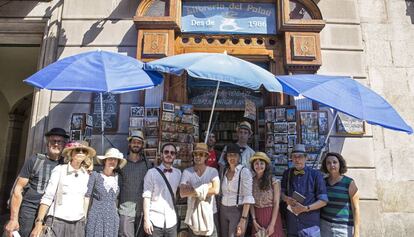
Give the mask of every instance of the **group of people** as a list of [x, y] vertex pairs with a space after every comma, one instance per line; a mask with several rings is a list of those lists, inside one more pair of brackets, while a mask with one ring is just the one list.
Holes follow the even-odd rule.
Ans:
[[[327, 153], [322, 162], [321, 172], [305, 166], [307, 157], [304, 144], [297, 144], [290, 155], [294, 166], [285, 171], [281, 180], [274, 177], [270, 158], [263, 152], [256, 152], [246, 144], [253, 133], [249, 122], [240, 122], [236, 131], [238, 139], [236, 143], [228, 144], [221, 153], [215, 149], [215, 137], [213, 133], [209, 134], [207, 143], [195, 143], [192, 151], [193, 165], [181, 171], [173, 166], [179, 150], [174, 143], [164, 143], [160, 150], [160, 164], [155, 166], [147, 161], [143, 153], [145, 139], [142, 131], [134, 131], [128, 139], [128, 152], [125, 157], [117, 148], [109, 148], [104, 155], [96, 157], [97, 163], [101, 165], [100, 170], [93, 167], [93, 159], [97, 152], [86, 143], [78, 141], [67, 141], [68, 137], [63, 128], [54, 128], [45, 134], [48, 149], [46, 154], [37, 154], [25, 162], [11, 194], [10, 219], [5, 228], [6, 236], [12, 236], [14, 231], [18, 231], [22, 237], [41, 236], [48, 231], [49, 236], [133, 236], [176, 237], [181, 222], [177, 203], [178, 197], [187, 198], [187, 207], [184, 220], [190, 236], [219, 236], [223, 237], [246, 236], [269, 237], [290, 236], [359, 236], [359, 203], [358, 190], [354, 180], [344, 174], [347, 168], [344, 158], [339, 153]], [[286, 234], [283, 228], [283, 222], [286, 226]]]

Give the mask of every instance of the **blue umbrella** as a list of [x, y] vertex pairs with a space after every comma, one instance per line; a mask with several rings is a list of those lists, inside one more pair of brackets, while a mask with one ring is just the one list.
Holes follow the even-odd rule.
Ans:
[[[116, 53], [98, 50], [79, 54], [68, 57], [51, 64], [27, 78], [24, 82], [35, 87], [43, 89], [66, 91], [75, 91], [96, 92], [100, 92], [101, 112], [101, 116], [103, 119], [103, 107], [102, 92], [120, 93], [151, 88], [161, 83], [163, 79], [162, 75], [157, 72], [143, 69], [143, 63], [131, 57]], [[102, 146], [102, 150], [104, 146], [104, 122], [101, 118]]]
[[400, 116], [394, 108], [383, 98], [375, 92], [349, 77], [343, 76], [328, 76], [309, 74], [301, 74], [297, 75], [277, 76], [275, 77], [283, 86], [284, 93], [295, 96], [300, 94], [312, 100], [362, 120], [374, 125], [379, 125], [383, 127], [399, 131], [403, 131], [411, 134], [413, 130]]
[[207, 140], [209, 131], [217, 97], [220, 82], [225, 82], [255, 90], [257, 90], [262, 86], [271, 92], [282, 92], [282, 86], [274, 79], [274, 75], [268, 71], [254, 64], [238, 58], [228, 55], [225, 53], [186, 53], [163, 58], [147, 63], [144, 67], [147, 69], [155, 70], [160, 72], [178, 75], [182, 75], [186, 71], [191, 76], [195, 78], [215, 80], [218, 81], [215, 95], [208, 125], [205, 143]]

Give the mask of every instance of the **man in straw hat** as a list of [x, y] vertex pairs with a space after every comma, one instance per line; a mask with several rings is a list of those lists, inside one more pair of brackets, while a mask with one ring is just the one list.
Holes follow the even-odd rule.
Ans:
[[181, 179], [181, 171], [178, 169], [173, 167], [173, 163], [176, 158], [177, 152], [176, 146], [172, 143], [165, 143], [161, 148], [161, 159], [162, 163], [157, 167], [150, 169], [145, 176], [144, 183], [144, 191], [142, 195], [144, 199], [143, 203], [144, 219], [144, 230], [149, 236], [158, 237], [177, 237], [177, 225], [179, 220], [175, 208], [176, 193]]
[[35, 226], [31, 233], [31, 236], [39, 236], [42, 230], [44, 224], [52, 228], [51, 236], [61, 237], [78, 236], [84, 236], [85, 232], [85, 222], [88, 204], [85, 199], [85, 195], [87, 191], [87, 186], [89, 179], [89, 174], [88, 170], [91, 170], [93, 157], [96, 155], [96, 151], [85, 141], [72, 141], [66, 145], [62, 153], [68, 163], [63, 165], [59, 165], [53, 169], [47, 186], [44, 194], [41, 200], [37, 217], [35, 221]]
[[53, 128], [45, 134], [47, 149], [47, 153], [44, 154], [38, 153], [34, 155], [25, 162], [15, 182], [15, 184], [10, 197], [10, 219], [8, 223], [5, 227], [6, 236], [12, 236], [12, 231], [18, 231], [22, 237], [28, 237], [33, 227], [40, 201], [50, 177], [51, 172], [58, 164], [63, 162], [61, 154], [66, 142], [69, 137], [64, 129], [60, 128]]
[[[237, 127], [236, 131], [238, 139], [236, 143], [237, 144], [239, 145], [242, 151], [241, 156], [240, 163], [245, 167], [250, 168], [249, 161], [251, 157], [252, 156], [253, 156], [255, 152], [247, 143], [249, 139], [253, 134], [252, 128], [250, 123], [246, 121], [242, 121]], [[224, 156], [226, 150], [225, 146], [221, 155], [220, 160], [219, 162], [222, 167], [225, 165], [225, 161]]]
[[209, 156], [209, 152], [207, 144], [203, 143], [196, 143], [192, 153], [194, 166], [186, 169], [183, 172], [180, 184], [180, 193], [181, 197], [188, 197], [187, 204], [187, 211], [185, 221], [185, 223], [189, 226], [193, 236], [217, 236], [217, 231], [218, 217], [216, 216], [217, 210], [215, 201], [215, 197], [219, 192], [220, 186], [220, 182], [217, 169], [207, 166], [206, 163]]
[[305, 164], [307, 157], [305, 145], [301, 144], [296, 144], [291, 154], [291, 158], [293, 162], [294, 167], [289, 169], [284, 172], [281, 184], [282, 200], [288, 205], [287, 218], [287, 230], [288, 236], [301, 236], [320, 237], [320, 208], [324, 207], [328, 202], [328, 198], [325, 183], [322, 174], [317, 170], [305, 166]]
[[142, 195], [144, 178], [149, 168], [150, 168], [144, 155], [143, 150], [145, 143], [144, 135], [142, 131], [138, 130], [132, 130], [130, 136], [127, 138], [128, 142], [128, 146], [127, 163], [124, 168], [120, 170], [119, 175], [120, 184], [119, 207], [120, 221], [119, 232], [119, 236], [124, 237], [144, 236], [143, 225], [142, 226], [143, 218], [143, 214], [142, 210], [143, 202]]

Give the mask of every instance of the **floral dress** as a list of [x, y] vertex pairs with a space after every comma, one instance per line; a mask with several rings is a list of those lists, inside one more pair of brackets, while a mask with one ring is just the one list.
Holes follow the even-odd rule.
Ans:
[[87, 192], [85, 196], [90, 198], [91, 205], [88, 214], [86, 229], [86, 236], [89, 237], [118, 237], [119, 221], [119, 216], [117, 211], [116, 202], [119, 192], [118, 179], [118, 175], [112, 176], [107, 176], [100, 172], [93, 172], [90, 177]]

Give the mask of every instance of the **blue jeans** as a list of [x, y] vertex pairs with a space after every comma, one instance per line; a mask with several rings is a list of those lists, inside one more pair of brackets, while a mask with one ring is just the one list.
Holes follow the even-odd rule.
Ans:
[[345, 224], [341, 224], [333, 223], [321, 219], [320, 228], [321, 226], [321, 237], [352, 237], [353, 229], [353, 227]]
[[37, 213], [37, 208], [32, 208], [25, 206], [21, 206], [19, 213], [19, 223], [20, 227], [18, 233], [23, 237], [28, 237], [30, 234], [34, 226], [34, 221], [36, 217]]

